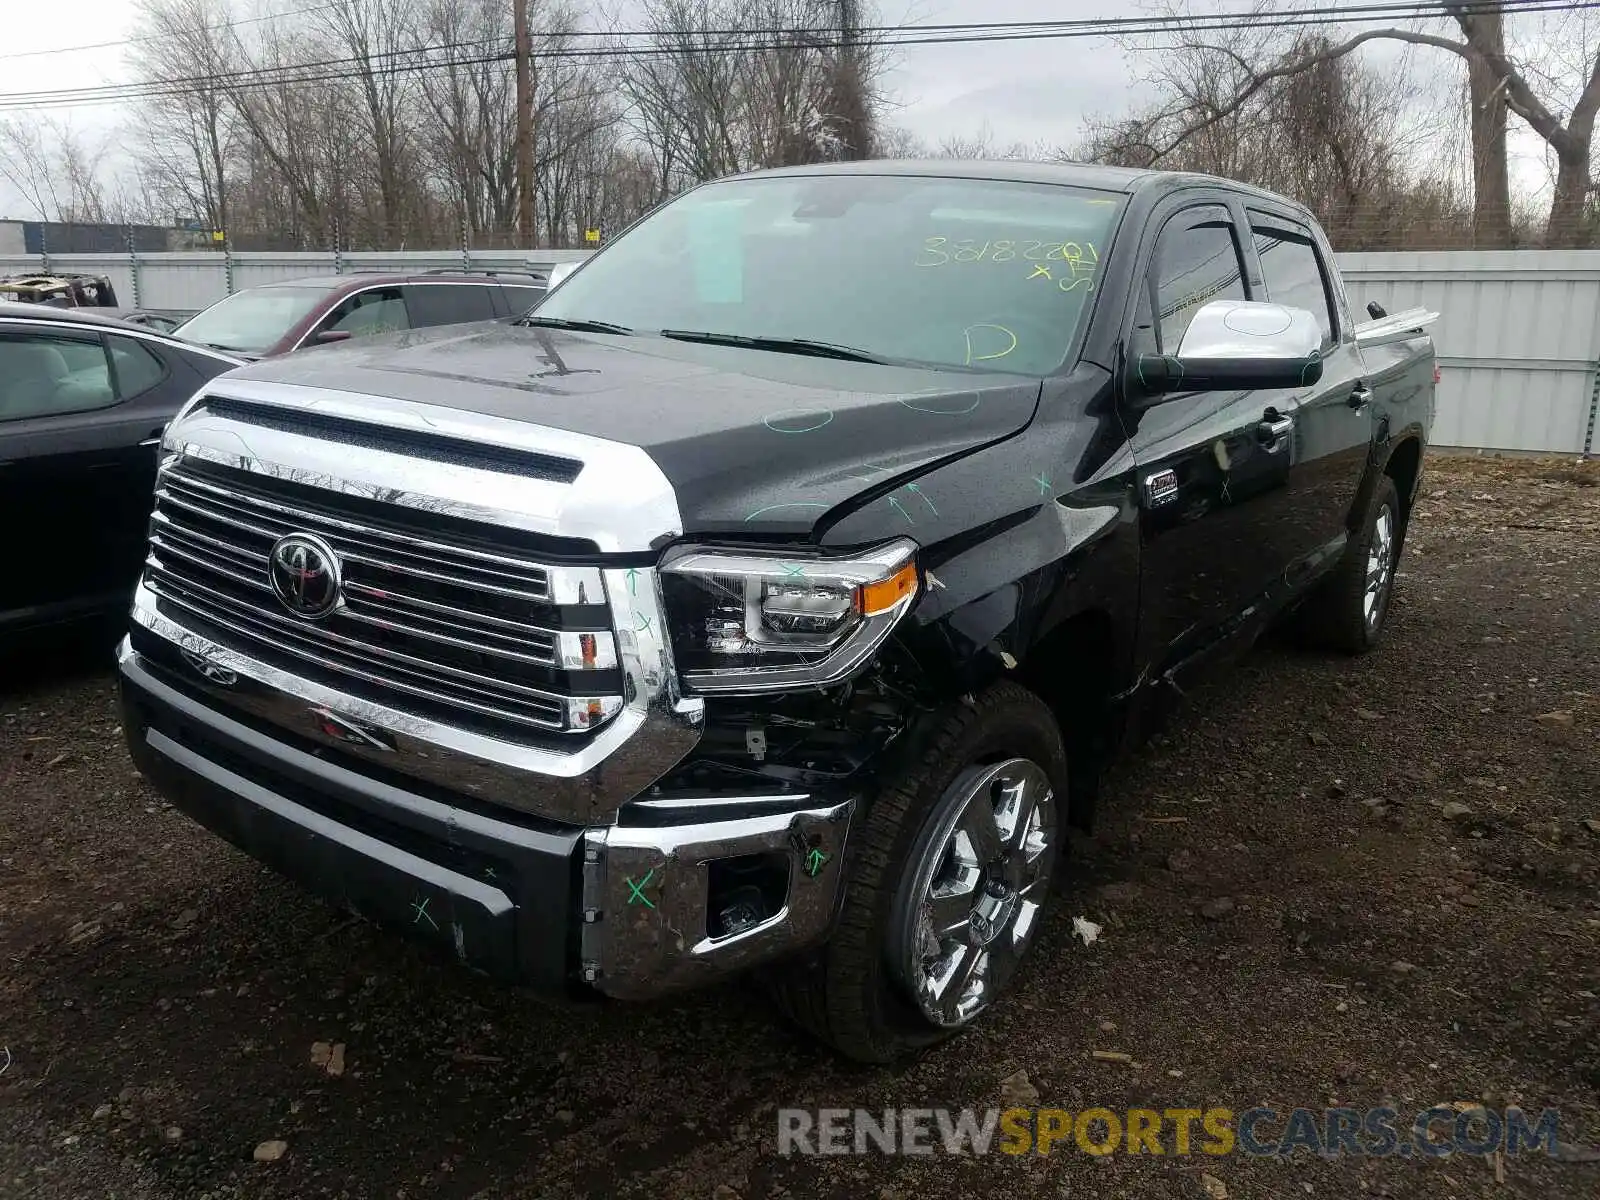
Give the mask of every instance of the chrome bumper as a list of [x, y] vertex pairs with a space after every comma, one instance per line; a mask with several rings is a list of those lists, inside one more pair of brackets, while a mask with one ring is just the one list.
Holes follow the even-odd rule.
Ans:
[[[616, 826], [588, 831], [584, 848], [581, 948], [583, 979], [614, 999], [639, 999], [703, 985], [825, 939], [842, 898], [844, 852], [855, 801], [733, 820], [650, 828]], [[744, 930], [722, 936], [712, 936], [713, 863], [753, 857], [783, 868], [787, 883], [781, 906]]]

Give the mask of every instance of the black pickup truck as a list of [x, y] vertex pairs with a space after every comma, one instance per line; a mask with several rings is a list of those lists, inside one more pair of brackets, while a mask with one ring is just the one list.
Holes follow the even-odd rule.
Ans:
[[1281, 615], [1327, 646], [1360, 653], [1379, 641], [1420, 474], [1437, 380], [1425, 313], [1356, 324], [1324, 235], [1300, 205], [1222, 179], [1069, 165], [875, 162], [770, 171], [703, 185], [657, 210], [560, 282], [533, 314], [513, 321], [404, 333], [236, 369], [206, 385], [166, 432], [146, 567], [120, 656], [127, 738], [139, 767], [172, 801], [232, 842], [338, 903], [433, 944], [470, 967], [551, 993], [643, 999], [759, 967], [787, 1012], [849, 1056], [880, 1061], [965, 1027], [1002, 994], [1045, 918], [1068, 829], [1091, 822], [1100, 767], [1136, 741], [1174, 696]]

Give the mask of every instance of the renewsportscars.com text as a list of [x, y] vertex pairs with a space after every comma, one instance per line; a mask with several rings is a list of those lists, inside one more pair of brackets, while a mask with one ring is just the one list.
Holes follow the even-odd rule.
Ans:
[[1558, 1110], [1543, 1109], [1535, 1120], [1520, 1109], [1438, 1106], [1405, 1115], [1390, 1107], [1275, 1110], [1258, 1106], [1238, 1112], [1228, 1107], [1132, 1109], [1088, 1108], [1076, 1111], [1048, 1107], [995, 1109], [779, 1109], [776, 1117], [779, 1155], [920, 1154], [1017, 1155], [1075, 1151], [1095, 1156], [1125, 1154], [1279, 1157], [1303, 1150], [1311, 1154], [1383, 1157], [1444, 1157], [1454, 1154], [1555, 1152], [1559, 1123]]

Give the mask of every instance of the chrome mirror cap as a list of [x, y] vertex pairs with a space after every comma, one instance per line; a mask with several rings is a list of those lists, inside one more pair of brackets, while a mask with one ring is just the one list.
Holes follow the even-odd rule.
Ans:
[[1309, 310], [1261, 301], [1214, 300], [1203, 305], [1192, 317], [1176, 353], [1185, 363], [1212, 360], [1273, 360], [1303, 363], [1317, 355], [1322, 345], [1322, 334], [1315, 317]]

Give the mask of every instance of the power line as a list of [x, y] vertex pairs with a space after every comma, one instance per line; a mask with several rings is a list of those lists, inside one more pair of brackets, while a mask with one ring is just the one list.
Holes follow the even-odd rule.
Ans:
[[[1223, 17], [1247, 25], [1276, 16], [1309, 15], [1320, 13], [1351, 14], [1350, 20], [1381, 19], [1397, 9], [1409, 10], [1405, 17], [1453, 15], [1449, 0], [1416, 0], [1412, 3], [1371, 3], [1332, 8], [1297, 10], [1254, 10], [1232, 14], [1174, 14], [1158, 19], [1175, 22], [1194, 21]], [[1089, 27], [1113, 27], [1120, 24], [1145, 22], [1151, 18], [1126, 18], [1086, 18], [1071, 20], [999, 22], [941, 23], [892, 26], [857, 26], [854, 31], [864, 37], [908, 31], [963, 32]], [[165, 35], [144, 35], [113, 41], [48, 49], [0, 54], [0, 61], [89, 51], [163, 40]], [[215, 31], [329, 10], [338, 6], [330, 3], [308, 8], [241, 19], [200, 27], [200, 31]], [[653, 36], [656, 31], [563, 30], [533, 33], [539, 38], [599, 38]], [[1497, 11], [1509, 13], [1526, 8], [1530, 0], [1479, 0], [1464, 6], [1470, 11]], [[722, 36], [751, 33], [747, 28], [710, 28], [686, 31], [696, 36]], [[830, 33], [847, 32], [839, 27], [811, 26], [805, 32]], [[1436, 11], [1422, 15], [1412, 10], [1431, 9]]]
[[[270, 87], [282, 84], [358, 78], [368, 74], [387, 74], [383, 60], [431, 54], [441, 51], [476, 50], [499, 41], [510, 47], [506, 39], [482, 39], [475, 41], [406, 48], [398, 50], [264, 67], [257, 67], [133, 83], [102, 85], [92, 87], [0, 94], [0, 108], [44, 106], [43, 102], [63, 96], [62, 107], [82, 103], [124, 102], [129, 99], [143, 99], [194, 94], [239, 81], [241, 86]], [[492, 60], [496, 55], [483, 58], [413, 63], [409, 69], [422, 70], [432, 66], [462, 65]], [[352, 67], [360, 65], [364, 70], [325, 74], [304, 72], [330, 67]]]
[[[479, 65], [512, 59], [513, 51], [504, 38], [409, 48], [381, 53], [179, 78], [85, 88], [0, 94], [0, 110], [83, 106], [180, 97], [226, 86], [241, 90], [335, 82]], [[1439, 0], [1414, 0], [1410, 3], [1376, 3], [1342, 8], [1314, 7], [1297, 9], [1052, 22], [1019, 22], [937, 27], [927, 26], [878, 27], [892, 30], [889, 36], [870, 39], [877, 46], [917, 46], [1206, 32], [1239, 28], [1272, 29], [1363, 23], [1383, 18], [1407, 20], [1446, 15], [1447, 5]], [[539, 52], [542, 60], [622, 59], [797, 49], [841, 49], [843, 31], [826, 27], [799, 29], [722, 31], [731, 40], [690, 44], [551, 46]], [[1451, 13], [1537, 13], [1600, 8], [1600, 0], [1471, 0], [1448, 8]], [[441, 60], [425, 57], [444, 51], [485, 51]], [[708, 31], [682, 31], [691, 40], [714, 36]], [[647, 30], [610, 37], [658, 37]]]
[[[166, 40], [166, 34], [151, 34], [92, 44], [0, 54], [0, 61], [69, 54], [134, 45], [149, 42]], [[213, 32], [273, 20], [286, 19], [328, 10], [337, 6], [333, 2], [313, 7], [223, 22], [210, 26], [199, 26], [193, 32]]]

